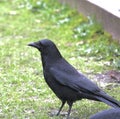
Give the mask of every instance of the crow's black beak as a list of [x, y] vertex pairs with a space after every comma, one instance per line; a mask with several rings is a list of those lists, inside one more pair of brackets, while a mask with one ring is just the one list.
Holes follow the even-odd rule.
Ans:
[[28, 46], [34, 47], [38, 49], [40, 48], [39, 44], [36, 42], [32, 42], [34, 43], [29, 43]]
[[35, 45], [35, 43], [33, 42], [31, 43], [29, 43], [28, 46], [30, 46], [34, 47]]

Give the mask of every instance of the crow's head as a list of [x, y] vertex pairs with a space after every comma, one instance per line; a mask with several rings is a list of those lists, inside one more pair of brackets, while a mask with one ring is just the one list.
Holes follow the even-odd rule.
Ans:
[[56, 56], [61, 56], [59, 51], [56, 46], [52, 41], [47, 39], [42, 39], [44, 40], [40, 40], [36, 42], [30, 43], [27, 45], [30, 46], [37, 48], [42, 54], [43, 55], [55, 56], [58, 57]]
[[46, 50], [51, 50], [49, 49], [53, 50], [51, 49], [56, 48], [55, 44], [51, 41], [47, 39], [42, 39], [44, 40], [40, 40], [36, 42], [29, 43], [28, 46], [31, 46], [36, 48], [41, 52], [45, 51]]

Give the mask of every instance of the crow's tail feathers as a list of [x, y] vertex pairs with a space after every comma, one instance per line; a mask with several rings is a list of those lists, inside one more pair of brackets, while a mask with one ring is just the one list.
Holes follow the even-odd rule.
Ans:
[[99, 95], [96, 97], [98, 100], [103, 102], [114, 108], [120, 108], [120, 102], [116, 100], [110, 96], [106, 94], [106, 93], [101, 91]]

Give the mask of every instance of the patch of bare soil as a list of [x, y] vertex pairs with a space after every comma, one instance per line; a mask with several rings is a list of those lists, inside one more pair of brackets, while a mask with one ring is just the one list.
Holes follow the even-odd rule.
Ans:
[[113, 70], [109, 70], [111, 71], [108, 71], [104, 73], [100, 74], [96, 74], [93, 79], [96, 83], [102, 87], [105, 87], [109, 85], [110, 86], [116, 86], [120, 85], [120, 71]]

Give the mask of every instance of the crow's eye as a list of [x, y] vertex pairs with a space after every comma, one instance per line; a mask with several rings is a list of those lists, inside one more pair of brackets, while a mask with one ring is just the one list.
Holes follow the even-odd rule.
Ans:
[[39, 41], [39, 45], [43, 47], [44, 45], [40, 42]]

